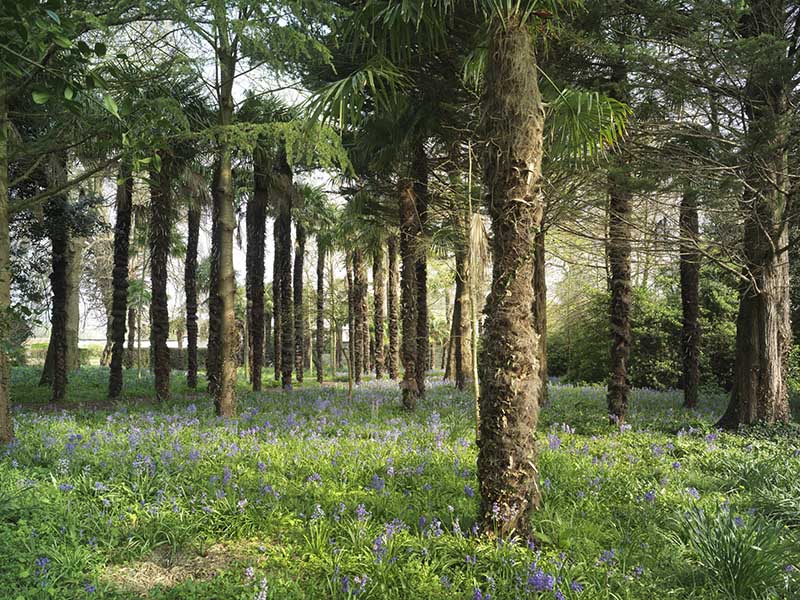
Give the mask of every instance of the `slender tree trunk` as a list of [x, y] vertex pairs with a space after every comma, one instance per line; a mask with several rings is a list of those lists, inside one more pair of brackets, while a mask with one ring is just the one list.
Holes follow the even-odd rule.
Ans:
[[353, 252], [353, 275], [354, 319], [355, 323], [354, 332], [355, 337], [354, 364], [354, 376], [356, 385], [361, 382], [367, 360], [368, 346], [365, 354], [365, 328], [367, 324], [365, 311], [366, 281], [366, 271], [363, 251], [357, 248]]
[[200, 207], [191, 203], [188, 212], [188, 232], [184, 274], [184, 280], [186, 299], [187, 362], [187, 386], [192, 389], [196, 389], [197, 385], [198, 361], [198, 310], [197, 287], [197, 269], [198, 249], [201, 215]]
[[128, 327], [127, 325], [128, 339], [127, 348], [124, 357], [124, 365], [127, 370], [134, 366], [136, 351], [136, 316], [137, 310], [133, 307], [129, 307], [127, 313]]
[[547, 351], [546, 343], [547, 337], [547, 317], [546, 310], [547, 298], [545, 252], [545, 230], [540, 228], [535, 237], [535, 266], [533, 280], [534, 299], [533, 306], [533, 315], [539, 337], [538, 355], [539, 361], [541, 386], [540, 399], [540, 406], [545, 406], [548, 402], [548, 392]]
[[468, 299], [467, 294], [467, 269], [466, 252], [462, 249], [458, 249], [455, 255], [456, 271], [455, 276], [456, 282], [455, 296], [452, 320], [452, 352], [454, 356], [454, 371], [456, 388], [463, 391], [466, 386], [466, 378], [465, 367], [469, 364], [468, 357], [469, 340], [467, 334], [467, 316], [465, 303]]
[[218, 396], [218, 388], [220, 380], [221, 354], [221, 306], [219, 292], [219, 268], [220, 262], [221, 228], [220, 215], [222, 200], [219, 194], [219, 186], [218, 182], [220, 171], [219, 161], [214, 166], [211, 191], [212, 199], [212, 221], [208, 302], [209, 324], [206, 359], [206, 368], [207, 390], [214, 398], [215, 410], [219, 413]]
[[[281, 377], [282, 330], [281, 314], [282, 316], [281, 297], [282, 297], [280, 271], [281, 257], [279, 229], [276, 216], [273, 229], [273, 279], [272, 283], [273, 299], [273, 316], [274, 320], [273, 335], [273, 355], [274, 377], [275, 381], [280, 381]], [[279, 207], [280, 198], [276, 195], [275, 205], [276, 215]]]
[[306, 236], [305, 227], [298, 221], [295, 225], [296, 238], [295, 243], [295, 250], [293, 280], [294, 323], [295, 365], [295, 375], [297, 382], [302, 383], [303, 379], [305, 362], [305, 324], [306, 320], [303, 289], [303, 276]]
[[285, 154], [281, 153], [276, 164], [277, 172], [282, 179], [282, 183], [278, 195], [278, 210], [275, 224], [276, 234], [276, 252], [279, 256], [277, 273], [280, 279], [281, 339], [281, 382], [284, 389], [292, 389], [292, 372], [295, 358], [294, 313], [292, 287], [292, 238], [291, 234], [292, 184], [292, 175]]
[[273, 353], [272, 325], [273, 315], [272, 311], [268, 310], [265, 312], [264, 323], [265, 327], [264, 340], [265, 360], [265, 364], [269, 364], [274, 360]]
[[[64, 399], [67, 385], [67, 365], [66, 361], [67, 345], [66, 333], [67, 305], [68, 242], [69, 236], [67, 225], [66, 196], [57, 196], [48, 201], [47, 216], [51, 230], [52, 254], [52, 271], [50, 276], [52, 296], [51, 336], [47, 354], [51, 354], [51, 362], [49, 366], [46, 361], [40, 385], [49, 383], [53, 387], [52, 400], [56, 402]], [[47, 382], [48, 367], [50, 378]], [[52, 355], [49, 349], [52, 345]]]
[[396, 236], [390, 236], [387, 242], [388, 266], [388, 282], [387, 303], [389, 339], [388, 354], [386, 358], [386, 366], [391, 380], [398, 380], [399, 334], [399, 273], [397, 257], [397, 240]]
[[418, 222], [417, 240], [414, 241], [416, 260], [417, 310], [417, 359], [418, 363], [415, 371], [418, 393], [421, 399], [425, 397], [425, 377], [431, 366], [430, 355], [430, 339], [427, 288], [427, 243], [425, 239], [425, 228], [427, 221], [429, 197], [428, 182], [429, 175], [428, 159], [424, 146], [424, 140], [419, 139], [415, 147], [415, 153], [413, 162], [414, 180], [413, 188]]
[[384, 296], [386, 285], [385, 256], [383, 247], [379, 246], [374, 252], [373, 261], [373, 278], [374, 332], [375, 374], [377, 379], [382, 379], [385, 365], [384, 348]]
[[[8, 149], [10, 124], [8, 116], [8, 105], [6, 93], [6, 82], [0, 78], [0, 315], [6, 315], [10, 309], [10, 237], [8, 199], [8, 171], [9, 153]], [[14, 435], [11, 411], [10, 384], [10, 370], [6, 344], [0, 344], [0, 443], [7, 443], [12, 441]], [[0, 319], [0, 340], [7, 339], [8, 323], [6, 319]]]
[[785, 52], [787, 14], [794, 5], [781, 0], [757, 0], [750, 3], [750, 12], [742, 18], [740, 30], [744, 38], [770, 44], [770, 50], [780, 45], [780, 58], [751, 70], [743, 90], [745, 113], [748, 122], [742, 176], [745, 183], [741, 207], [744, 219], [743, 273], [746, 280], [741, 289], [737, 321], [734, 381], [728, 408], [718, 424], [726, 429], [761, 421], [772, 423], [790, 420], [789, 396], [787, 383], [788, 357], [791, 346], [788, 220], [792, 217], [791, 205], [793, 192], [788, 169], [792, 107], [790, 98], [795, 57]]
[[123, 363], [125, 356], [126, 314], [128, 310], [128, 286], [130, 235], [131, 226], [133, 182], [131, 168], [128, 163], [123, 163], [120, 168], [116, 199], [116, 219], [114, 235], [114, 263], [112, 277], [113, 292], [112, 305], [112, 345], [109, 378], [109, 398], [116, 398], [121, 394], [123, 386]]
[[68, 372], [76, 371], [80, 366], [79, 338], [80, 332], [80, 286], [83, 274], [83, 251], [86, 243], [85, 239], [75, 237], [71, 235], [69, 237], [67, 253], [68, 252], [66, 281], [67, 289], [66, 320], [66, 366]]
[[167, 271], [171, 238], [172, 216], [171, 166], [168, 158], [162, 157], [162, 168], [160, 172], [151, 171], [150, 194], [151, 192], [149, 239], [150, 243], [151, 291], [150, 313], [151, 317], [150, 339], [154, 373], [156, 398], [160, 401], [167, 401], [170, 396], [170, 357], [168, 345], [169, 331], [169, 319], [167, 285], [168, 275]]
[[264, 351], [264, 284], [265, 262], [266, 213], [268, 195], [269, 167], [267, 161], [261, 160], [261, 153], [257, 151], [254, 156], [254, 186], [253, 193], [247, 204], [246, 214], [247, 234], [247, 249], [246, 264], [247, 268], [246, 289], [248, 312], [247, 319], [249, 334], [250, 377], [253, 390], [260, 391], [262, 387], [262, 371]]
[[325, 259], [325, 252], [318, 238], [317, 241], [317, 254], [316, 277], [317, 281], [316, 298], [316, 337], [315, 342], [314, 363], [317, 382], [321, 384], [324, 380], [323, 361], [324, 331], [324, 306], [325, 302], [324, 291]]
[[419, 348], [418, 337], [418, 306], [419, 292], [417, 284], [418, 263], [415, 250], [420, 228], [412, 185], [408, 184], [400, 191], [400, 251], [402, 262], [400, 277], [401, 293], [402, 342], [401, 357], [404, 369], [403, 379], [400, 385], [403, 405], [407, 410], [414, 410], [421, 395], [417, 370], [420, 363], [418, 357]]
[[695, 190], [686, 189], [682, 197], [680, 207], [680, 278], [683, 322], [682, 335], [684, 408], [696, 408], [698, 400], [699, 376], [699, 343], [700, 339], [699, 312], [699, 282], [700, 254], [696, 245], [699, 238], [698, 195]]
[[493, 280], [485, 308], [486, 321], [481, 359], [480, 426], [478, 472], [481, 494], [480, 513], [483, 529], [504, 538], [514, 533], [524, 538], [530, 531], [530, 513], [538, 504], [540, 497], [537, 479], [535, 436], [541, 387], [539, 365], [534, 349], [538, 347], [538, 334], [531, 310], [533, 301], [534, 237], [539, 227], [542, 200], [540, 188], [544, 110], [538, 87], [538, 76], [532, 37], [526, 25], [517, 17], [511, 17], [503, 24], [494, 16], [490, 28], [487, 75], [482, 102], [482, 129], [487, 140], [484, 176], [487, 208], [492, 220]]
[[353, 373], [353, 366], [355, 362], [356, 343], [355, 306], [354, 280], [352, 267], [353, 261], [352, 253], [347, 253], [346, 258], [346, 277], [347, 285], [348, 311], [348, 351], [347, 356], [348, 372], [349, 381]]

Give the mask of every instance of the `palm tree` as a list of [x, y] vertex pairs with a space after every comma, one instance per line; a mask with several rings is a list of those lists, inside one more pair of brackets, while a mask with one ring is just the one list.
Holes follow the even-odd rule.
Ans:
[[390, 379], [394, 380], [398, 379], [399, 333], [398, 315], [399, 309], [398, 301], [399, 275], [397, 256], [397, 239], [394, 235], [390, 235], [387, 241], [388, 269], [387, 307], [388, 319], [388, 353], [386, 357], [386, 366]]
[[124, 161], [120, 166], [116, 200], [116, 219], [114, 237], [113, 295], [111, 312], [112, 324], [112, 344], [109, 379], [109, 398], [115, 398], [120, 395], [123, 385], [123, 363], [125, 352], [125, 329], [128, 306], [127, 296], [128, 292], [129, 255], [132, 209], [133, 182], [130, 164]]
[[247, 234], [246, 289], [248, 313], [247, 318], [249, 337], [249, 346], [250, 374], [253, 391], [261, 390], [261, 376], [264, 347], [264, 290], [266, 215], [269, 187], [269, 164], [263, 147], [257, 147], [253, 154], [254, 187], [252, 195], [248, 198], [246, 212]]
[[295, 246], [293, 276], [294, 333], [294, 352], [295, 374], [297, 382], [302, 383], [304, 371], [305, 326], [306, 318], [303, 300], [303, 273], [305, 257], [306, 232], [305, 226], [301, 220], [295, 220]]

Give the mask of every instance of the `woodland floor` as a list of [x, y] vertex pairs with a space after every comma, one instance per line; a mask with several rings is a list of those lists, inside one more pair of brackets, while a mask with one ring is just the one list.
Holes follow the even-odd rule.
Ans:
[[434, 378], [425, 401], [413, 415], [402, 411], [395, 382], [366, 382], [348, 400], [346, 384], [319, 387], [308, 383], [287, 394], [273, 388], [257, 394], [247, 392], [242, 379], [238, 420], [226, 422], [214, 417], [212, 402], [203, 394], [190, 394], [175, 373], [172, 402], [153, 404], [149, 374], [126, 373], [129, 401], [105, 403], [107, 371], [89, 367], [73, 377], [67, 402], [49, 407], [35, 368], [18, 368], [13, 372], [17, 441], [0, 455], [0, 598], [294, 599], [299, 598], [474, 598], [690, 599], [800, 598], [800, 435], [796, 426], [757, 428], [736, 436], [714, 430], [712, 424], [724, 405], [724, 395], [704, 395], [698, 412], [682, 411], [680, 392], [635, 391], [626, 427], [608, 426], [603, 388], [551, 385], [551, 403], [541, 414], [539, 461], [544, 500], [535, 518], [538, 545], [501, 543], [471, 534], [477, 510], [473, 398]]

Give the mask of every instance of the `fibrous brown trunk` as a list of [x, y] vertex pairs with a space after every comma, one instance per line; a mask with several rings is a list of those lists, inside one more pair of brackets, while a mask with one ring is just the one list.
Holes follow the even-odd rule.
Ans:
[[272, 343], [273, 345], [272, 332], [272, 323], [273, 315], [271, 310], [266, 310], [264, 318], [265, 331], [264, 336], [264, 354], [265, 364], [270, 364], [273, 360], [273, 350]]
[[745, 185], [741, 205], [744, 220], [743, 267], [744, 282], [741, 289], [737, 322], [734, 379], [729, 405], [718, 425], [729, 428], [761, 421], [771, 423], [790, 420], [787, 379], [788, 357], [791, 346], [789, 265], [788, 260], [788, 222], [791, 217], [792, 188], [788, 166], [792, 108], [789, 96], [791, 89], [794, 57], [785, 53], [788, 4], [785, 0], [758, 0], [750, 3], [750, 12], [743, 16], [740, 29], [743, 37], [780, 50], [780, 58], [751, 70], [742, 92], [747, 120], [742, 177]]
[[700, 336], [699, 315], [699, 283], [700, 253], [696, 243], [699, 238], [699, 225], [697, 200], [698, 196], [696, 190], [686, 189], [681, 200], [679, 217], [680, 237], [680, 276], [682, 311], [682, 339], [683, 371], [682, 378], [685, 408], [696, 408], [698, 401], [699, 375], [699, 341]]
[[171, 175], [168, 163], [169, 159], [162, 157], [162, 168], [160, 172], [150, 171], [150, 224], [149, 229], [151, 280], [151, 297], [150, 312], [151, 318], [150, 339], [154, 373], [156, 398], [160, 401], [168, 401], [170, 394], [170, 356], [168, 347], [169, 327], [167, 284], [168, 275], [167, 266], [169, 255], [172, 221], [172, 204]]
[[281, 153], [276, 162], [276, 174], [282, 177], [281, 189], [277, 190], [276, 199], [278, 208], [275, 223], [276, 246], [275, 251], [278, 258], [277, 275], [279, 279], [280, 301], [280, 322], [281, 326], [280, 343], [281, 382], [284, 389], [292, 389], [292, 374], [295, 356], [294, 321], [294, 313], [292, 287], [292, 237], [291, 233], [292, 187], [292, 174], [284, 153]]
[[[280, 268], [281, 254], [279, 250], [279, 229], [275, 218], [273, 230], [273, 279], [272, 283], [273, 301], [273, 317], [274, 321], [273, 334], [273, 344], [272, 351], [275, 381], [280, 381], [281, 375], [281, 362], [282, 342], [281, 333], [282, 329], [281, 316], [282, 312], [281, 305], [281, 291], [279, 270]], [[276, 212], [279, 205], [274, 204]]]
[[[317, 249], [316, 282], [317, 286], [316, 291], [316, 330], [314, 356], [314, 363], [316, 374], [317, 383], [323, 383], [324, 378], [323, 363], [324, 339], [324, 300], [325, 250], [317, 237]], [[333, 360], [333, 354], [330, 359]]]
[[415, 203], [415, 197], [412, 184], [406, 184], [399, 193], [400, 227], [400, 251], [402, 264], [400, 273], [402, 334], [401, 351], [401, 358], [404, 369], [403, 379], [400, 384], [403, 406], [409, 410], [414, 410], [421, 395], [417, 370], [419, 365], [418, 354], [419, 350], [418, 337], [418, 300], [416, 243], [420, 230], [420, 226]]
[[197, 268], [198, 248], [201, 214], [199, 205], [191, 204], [188, 210], [188, 231], [184, 273], [184, 280], [186, 299], [187, 364], [187, 386], [193, 390], [197, 385], [198, 359], [198, 310], [197, 287]]
[[455, 384], [458, 390], [464, 390], [466, 386], [466, 370], [471, 363], [471, 357], [469, 333], [468, 294], [468, 273], [466, 249], [457, 249], [455, 256], [456, 269], [455, 278], [455, 295], [452, 318], [451, 350]]
[[355, 348], [356, 344], [355, 323], [355, 310], [352, 259], [352, 253], [348, 252], [345, 259], [346, 269], [347, 297], [348, 336], [348, 350], [347, 354], [348, 376], [348, 381], [351, 382], [353, 375], [353, 366], [355, 362]]
[[251, 384], [254, 391], [260, 391], [262, 386], [262, 372], [264, 349], [264, 292], [266, 213], [269, 175], [267, 161], [261, 160], [261, 153], [254, 152], [254, 187], [252, 196], [248, 200], [246, 210], [247, 241], [246, 262], [246, 291], [248, 312], [247, 317]]
[[353, 285], [354, 331], [355, 340], [354, 349], [354, 379], [357, 384], [361, 382], [367, 359], [368, 347], [366, 354], [364, 345], [366, 321], [365, 307], [366, 287], [366, 271], [364, 260], [363, 251], [356, 248], [353, 252]]
[[427, 221], [429, 197], [428, 182], [428, 160], [423, 140], [418, 140], [416, 145], [413, 163], [415, 208], [419, 226], [415, 242], [417, 301], [417, 359], [418, 363], [415, 371], [419, 397], [423, 398], [425, 394], [425, 377], [431, 366], [430, 353], [430, 338], [427, 291], [427, 244], [424, 231]]
[[209, 321], [206, 360], [206, 376], [208, 393], [215, 397], [215, 410], [219, 410], [217, 402], [217, 389], [219, 384], [221, 360], [220, 352], [221, 348], [221, 306], [218, 292], [219, 284], [219, 274], [221, 234], [220, 212], [222, 200], [219, 195], [218, 179], [221, 166], [216, 162], [213, 173], [211, 193], [212, 199], [212, 224], [210, 258], [208, 307]]
[[493, 279], [485, 307], [485, 329], [480, 364], [480, 425], [478, 471], [481, 495], [480, 514], [483, 529], [503, 537], [515, 534], [524, 537], [530, 532], [530, 513], [538, 504], [540, 496], [537, 480], [535, 437], [541, 387], [539, 366], [535, 350], [539, 342], [531, 308], [533, 300], [534, 236], [539, 227], [542, 200], [540, 188], [544, 111], [538, 87], [538, 75], [532, 38], [526, 24], [516, 15], [502, 23], [496, 15], [491, 21], [486, 84], [482, 100], [482, 129], [488, 142], [484, 163], [485, 203], [492, 220]]
[[546, 311], [547, 297], [545, 251], [545, 229], [541, 229], [536, 233], [535, 244], [535, 265], [533, 281], [534, 298], [533, 307], [533, 315], [539, 337], [538, 354], [540, 369], [541, 390], [540, 397], [540, 406], [545, 406], [548, 401], [548, 392], [547, 351], [546, 343], [547, 335], [547, 315]]
[[[11, 283], [10, 266], [10, 239], [8, 197], [8, 180], [9, 140], [10, 122], [8, 116], [8, 107], [6, 82], [0, 78], [0, 314], [6, 314], [10, 308], [10, 287]], [[10, 370], [6, 344], [0, 344], [0, 443], [8, 443], [13, 439], [14, 435], [11, 413], [10, 384]], [[0, 339], [6, 339], [8, 325], [4, 319], [0, 319]]]
[[386, 358], [386, 366], [390, 379], [398, 380], [399, 334], [399, 273], [397, 255], [397, 240], [396, 236], [390, 236], [387, 242], [388, 266], [388, 286], [387, 297], [388, 331], [389, 336], [388, 351]]
[[125, 356], [126, 319], [128, 310], [128, 285], [130, 234], [131, 226], [133, 182], [131, 168], [128, 163], [123, 163], [120, 167], [116, 199], [116, 220], [114, 234], [114, 262], [112, 277], [113, 292], [111, 316], [112, 336], [112, 345], [109, 378], [109, 398], [119, 397], [123, 387], [123, 363]]
[[374, 315], [374, 345], [375, 367], [375, 375], [377, 379], [382, 379], [385, 365], [384, 348], [384, 295], [386, 284], [385, 257], [383, 247], [379, 246], [375, 251], [373, 257], [373, 293]]
[[306, 236], [305, 228], [302, 223], [296, 222], [295, 227], [296, 234], [293, 279], [294, 329], [294, 348], [295, 376], [298, 383], [303, 381], [305, 362], [305, 332], [306, 318], [303, 300], [303, 276]]

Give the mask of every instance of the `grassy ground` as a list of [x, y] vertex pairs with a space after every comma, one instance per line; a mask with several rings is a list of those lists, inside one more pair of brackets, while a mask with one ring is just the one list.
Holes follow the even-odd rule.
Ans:
[[715, 432], [710, 425], [722, 409], [724, 397], [704, 397], [698, 413], [680, 410], [680, 393], [635, 392], [628, 429], [608, 426], [602, 388], [553, 386], [551, 405], [542, 412], [539, 459], [544, 500], [535, 522], [539, 544], [505, 544], [471, 535], [478, 505], [472, 398], [436, 381], [415, 415], [401, 411], [396, 383], [367, 382], [349, 400], [344, 387], [306, 385], [286, 394], [273, 388], [257, 395], [241, 390], [238, 421], [225, 422], [215, 417], [205, 394], [190, 395], [175, 376], [174, 400], [163, 406], [146, 401], [152, 383], [127, 372], [130, 401], [104, 405], [107, 371], [89, 368], [73, 378], [67, 405], [47, 408], [47, 393], [36, 385], [36, 369], [17, 369], [12, 376], [18, 441], [0, 455], [0, 598], [206, 598], [210, 599], [377, 598], [615, 598], [691, 598], [695, 599], [800, 598], [800, 583], [794, 568], [800, 565], [800, 438], [795, 427], [751, 430], [746, 436]]

